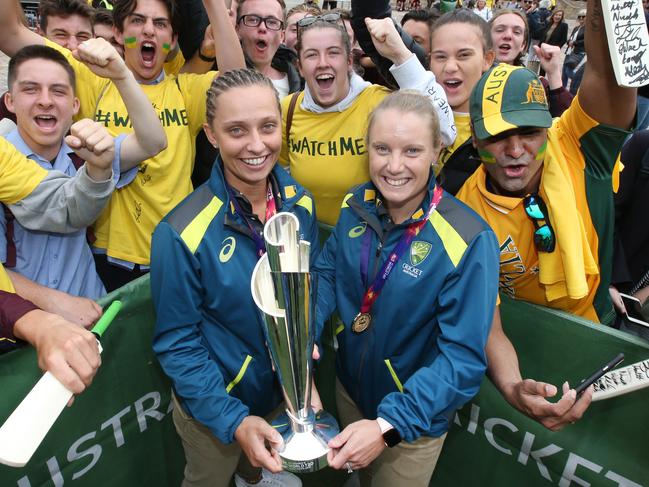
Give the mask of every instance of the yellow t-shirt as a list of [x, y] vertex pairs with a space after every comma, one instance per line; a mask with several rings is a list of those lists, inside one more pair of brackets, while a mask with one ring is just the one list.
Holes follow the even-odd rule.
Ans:
[[165, 63], [163, 68], [166, 75], [178, 75], [181, 69], [185, 63], [185, 59], [181, 51], [179, 50], [173, 60], [169, 61]]
[[[106, 250], [109, 256], [143, 265], [149, 265], [152, 232], [161, 219], [192, 191], [191, 175], [195, 153], [195, 139], [205, 120], [206, 106], [206, 93], [216, 73], [211, 72], [204, 74], [184, 74], [166, 77], [158, 84], [140, 85], [158, 114], [167, 137], [167, 148], [156, 156], [140, 163], [137, 176], [133, 182], [115, 191], [106, 207], [95, 224], [95, 247]], [[82, 104], [77, 118], [90, 118], [105, 125], [113, 136], [132, 132], [128, 113], [116, 87], [111, 81], [96, 76], [84, 65], [74, 59], [68, 50], [47, 42], [65, 55], [73, 67], [77, 77], [77, 96]]]
[[330, 225], [336, 224], [343, 199], [350, 188], [369, 180], [368, 158], [365, 140], [368, 117], [373, 110], [390, 91], [386, 88], [374, 84], [361, 92], [351, 106], [342, 112], [316, 113], [304, 110], [300, 106], [305, 93], [300, 94], [296, 104], [287, 145], [286, 140], [286, 118], [292, 94], [282, 99], [283, 133], [283, 143], [280, 159], [282, 165], [289, 168], [292, 177], [313, 194], [317, 211], [318, 220]]
[[[478, 192], [473, 198], [465, 194], [466, 184], [460, 191], [456, 197], [465, 202], [485, 218], [496, 233], [500, 247], [500, 269], [499, 284], [500, 292], [512, 298], [567, 311], [594, 321], [599, 321], [592, 305], [599, 280], [599, 274], [587, 276], [588, 288], [588, 295], [580, 299], [571, 299], [567, 296], [551, 301], [547, 301], [545, 290], [538, 280], [539, 266], [539, 258], [533, 237], [535, 229], [533, 223], [527, 216], [523, 207], [523, 198], [519, 198], [496, 195], [488, 191], [485, 186], [486, 172], [482, 166], [476, 171]], [[475, 198], [484, 198], [488, 203], [477, 208]]]
[[[37, 187], [47, 174], [47, 170], [41, 167], [36, 163], [29, 160], [4, 138], [0, 136], [0, 201], [6, 204], [12, 204], [19, 201], [28, 195]], [[13, 286], [3, 266], [0, 263], [0, 290], [14, 292]]]
[[[525, 213], [521, 198], [500, 196], [488, 191], [485, 186], [486, 172], [483, 165], [467, 181], [456, 196], [469, 205], [487, 221], [496, 233], [500, 246], [500, 290], [514, 298], [566, 311], [597, 322], [599, 318], [593, 306], [600, 282], [600, 272], [590, 273], [584, 270], [587, 286], [587, 294], [579, 299], [572, 299], [566, 295], [548, 302], [546, 289], [539, 281], [539, 256], [533, 242], [534, 226]], [[584, 228], [585, 242], [599, 267], [599, 237], [592, 218], [587, 196], [597, 197], [596, 191], [611, 191], [611, 174], [620, 135], [624, 131], [602, 127], [584, 112], [576, 97], [571, 106], [553, 125], [548, 131], [548, 143], [544, 166], [548, 167], [548, 160], [553, 157], [571, 187], [565, 202], [555, 202], [555, 206], [574, 206]], [[568, 232], [576, 230], [558, 228], [550, 207], [550, 216], [555, 232]], [[550, 184], [544, 171], [541, 184], [542, 195], [546, 184]], [[593, 138], [591, 131], [597, 128], [601, 131]], [[599, 180], [600, 188], [595, 187], [594, 178]], [[604, 233], [610, 233], [613, 229], [604, 229]], [[587, 177], [591, 187], [587, 188]], [[585, 156], [589, 158], [588, 167]]]
[[453, 112], [455, 125], [457, 132], [454, 143], [450, 146], [445, 148], [441, 151], [437, 167], [436, 174], [438, 174], [441, 169], [455, 151], [467, 141], [471, 138], [470, 115], [467, 113]]

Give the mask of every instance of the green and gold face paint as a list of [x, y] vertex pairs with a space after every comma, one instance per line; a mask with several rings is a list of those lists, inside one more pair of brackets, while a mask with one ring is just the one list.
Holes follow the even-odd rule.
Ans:
[[137, 44], [137, 40], [136, 37], [132, 36], [134, 37], [128, 37], [124, 38], [124, 44], [126, 48], [136, 48]]
[[171, 48], [169, 43], [163, 43], [162, 47], [164, 52], [169, 52]]
[[496, 162], [496, 157], [490, 152], [484, 149], [478, 149], [478, 153], [480, 158], [482, 162], [491, 164], [495, 164], [497, 161]]
[[535, 160], [539, 161], [543, 161], [545, 157], [545, 155], [547, 148], [547, 139], [542, 145], [537, 152], [535, 156]]

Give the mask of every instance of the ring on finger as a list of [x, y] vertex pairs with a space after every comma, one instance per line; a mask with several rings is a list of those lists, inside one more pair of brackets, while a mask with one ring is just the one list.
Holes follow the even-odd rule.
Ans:
[[354, 470], [353, 470], [351, 462], [346, 462], [345, 467], [346, 465], [347, 473], [351, 474], [352, 473], [353, 473]]

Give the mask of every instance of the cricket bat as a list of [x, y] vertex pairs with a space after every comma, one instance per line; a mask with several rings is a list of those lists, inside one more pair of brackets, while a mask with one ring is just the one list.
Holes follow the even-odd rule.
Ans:
[[[48, 371], [41, 378], [0, 428], [0, 463], [14, 467], [23, 467], [31, 458], [63, 410], [73, 394]], [[91, 330], [99, 339], [121, 308], [121, 301], [114, 301]], [[102, 349], [100, 344], [99, 348], [100, 354]]]
[[647, 359], [627, 366], [612, 370], [603, 376], [594, 383], [595, 390], [593, 396], [593, 402], [614, 397], [641, 389], [649, 386], [649, 359]]
[[626, 87], [639, 87], [649, 83], [649, 34], [646, 26], [642, 0], [602, 0], [603, 16], [612, 64], [618, 85]]

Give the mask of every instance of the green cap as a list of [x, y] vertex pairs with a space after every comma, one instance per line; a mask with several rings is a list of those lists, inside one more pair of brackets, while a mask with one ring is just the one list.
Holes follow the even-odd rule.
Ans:
[[502, 63], [493, 67], [482, 76], [472, 92], [470, 99], [470, 115], [475, 136], [479, 139], [485, 139], [518, 127], [536, 127], [549, 128], [552, 124], [552, 118], [550, 114], [544, 88], [536, 74], [525, 68]]

